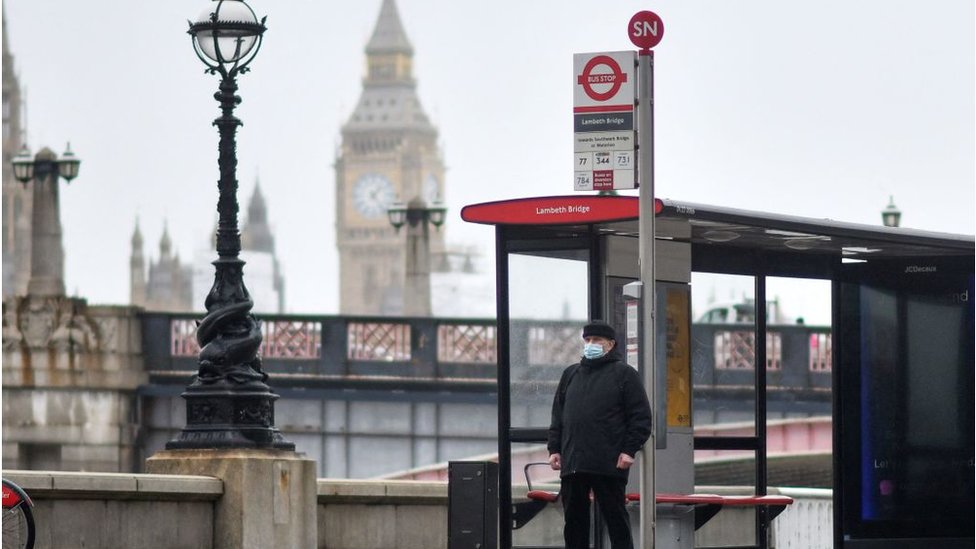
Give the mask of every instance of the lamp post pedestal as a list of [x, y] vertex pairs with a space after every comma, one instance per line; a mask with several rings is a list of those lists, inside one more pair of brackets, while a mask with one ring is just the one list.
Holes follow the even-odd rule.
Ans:
[[317, 515], [317, 474], [315, 461], [288, 451], [231, 449], [230, 450], [168, 450], [159, 452], [146, 461], [146, 473], [159, 474], [212, 476], [223, 480], [224, 492], [215, 503], [213, 522], [213, 548], [218, 549], [244, 549], [257, 547], [306, 548], [318, 546]]
[[428, 207], [427, 203], [419, 197], [415, 197], [408, 204], [396, 203], [387, 212], [391, 225], [398, 231], [405, 224], [407, 225], [406, 242], [405, 275], [403, 292], [404, 316], [427, 317], [432, 315], [430, 280], [431, 263], [430, 258], [430, 223], [439, 228], [443, 223], [446, 209], [441, 203], [436, 203]]
[[[430, 283], [430, 244], [428, 223], [424, 220], [408, 220], [406, 239], [405, 280], [404, 289], [404, 315], [410, 317], [429, 317], [432, 313]], [[408, 216], [412, 213], [408, 209]]]
[[65, 296], [65, 287], [63, 277], [63, 265], [64, 257], [59, 209], [59, 175], [57, 171], [55, 154], [49, 149], [45, 148], [36, 155], [34, 179], [32, 183], [33, 207], [32, 211], [30, 276], [27, 288], [28, 295], [40, 297]]
[[274, 425], [274, 401], [278, 398], [264, 382], [250, 382], [245, 386], [228, 382], [204, 385], [197, 379], [181, 395], [186, 402], [186, 424], [178, 437], [166, 444], [166, 450], [197, 449], [263, 448], [294, 451], [295, 444], [287, 441]]
[[30, 268], [26, 294], [37, 297], [60, 297], [65, 295], [63, 270], [64, 257], [60, 216], [58, 183], [62, 177], [69, 182], [77, 176], [81, 161], [70, 151], [70, 144], [60, 160], [51, 149], [45, 147], [32, 159], [26, 145], [11, 162], [15, 178], [26, 185], [32, 184], [32, 199], [30, 247]]

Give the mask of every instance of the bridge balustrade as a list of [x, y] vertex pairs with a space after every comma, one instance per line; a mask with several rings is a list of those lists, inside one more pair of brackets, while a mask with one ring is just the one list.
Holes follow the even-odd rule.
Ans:
[[[365, 378], [407, 378], [433, 380], [495, 380], [496, 334], [495, 319], [269, 315], [259, 317], [264, 337], [260, 352], [264, 369], [272, 375], [285, 374], [274, 381], [277, 386], [312, 377]], [[767, 337], [767, 376], [769, 388], [829, 390], [831, 369], [830, 328], [801, 325], [770, 325]], [[755, 360], [755, 337], [751, 324], [693, 324], [692, 329], [692, 369], [695, 388], [752, 386]], [[511, 335], [512, 383], [558, 379], [558, 371], [579, 358], [581, 321], [514, 320]], [[143, 347], [147, 368], [156, 378], [196, 372], [199, 347], [196, 338], [197, 315], [189, 314], [147, 312], [143, 314]]]
[[[770, 325], [767, 330], [766, 345], [766, 365], [767, 385], [771, 388], [804, 389], [827, 389], [831, 387], [832, 353], [830, 328], [793, 324], [787, 325]], [[751, 324], [706, 324], [692, 324], [692, 364], [693, 386], [752, 385], [755, 368], [755, 335]]]

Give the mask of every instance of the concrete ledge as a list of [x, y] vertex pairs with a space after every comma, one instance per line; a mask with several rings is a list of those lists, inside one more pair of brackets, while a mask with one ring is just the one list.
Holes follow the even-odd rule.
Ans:
[[432, 482], [377, 480], [358, 480], [318, 479], [317, 495], [319, 504], [346, 503], [414, 505], [428, 505], [433, 504], [446, 505], [448, 494], [446, 482]]
[[32, 471], [7, 470], [3, 472], [4, 477], [20, 486], [34, 499], [88, 499], [178, 501], [214, 501], [219, 499], [224, 491], [223, 482], [217, 478], [205, 476], [108, 473]]

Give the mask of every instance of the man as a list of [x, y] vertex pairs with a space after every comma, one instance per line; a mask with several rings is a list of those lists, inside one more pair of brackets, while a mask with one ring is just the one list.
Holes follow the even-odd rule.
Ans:
[[552, 469], [560, 471], [562, 499], [565, 513], [564, 537], [567, 549], [581, 549], [589, 547], [590, 525], [590, 494], [591, 490], [607, 525], [612, 549], [632, 549], [633, 543], [625, 500], [625, 492], [629, 470], [635, 460], [635, 455], [649, 437], [651, 430], [651, 413], [646, 393], [637, 371], [621, 360], [617, 352], [614, 327], [600, 321], [593, 321], [584, 327], [582, 335], [584, 343], [583, 356], [579, 363], [569, 366], [562, 374], [553, 403], [551, 424], [548, 435], [549, 462]]

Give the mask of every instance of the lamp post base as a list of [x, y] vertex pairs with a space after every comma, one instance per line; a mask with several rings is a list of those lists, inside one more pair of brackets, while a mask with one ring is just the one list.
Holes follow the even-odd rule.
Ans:
[[274, 426], [274, 401], [278, 398], [265, 383], [253, 382], [243, 387], [222, 383], [203, 385], [192, 384], [182, 395], [187, 405], [187, 416], [186, 425], [178, 437], [166, 444], [166, 450], [187, 449], [209, 449], [248, 448], [287, 450], [295, 451], [294, 443], [287, 441]]

